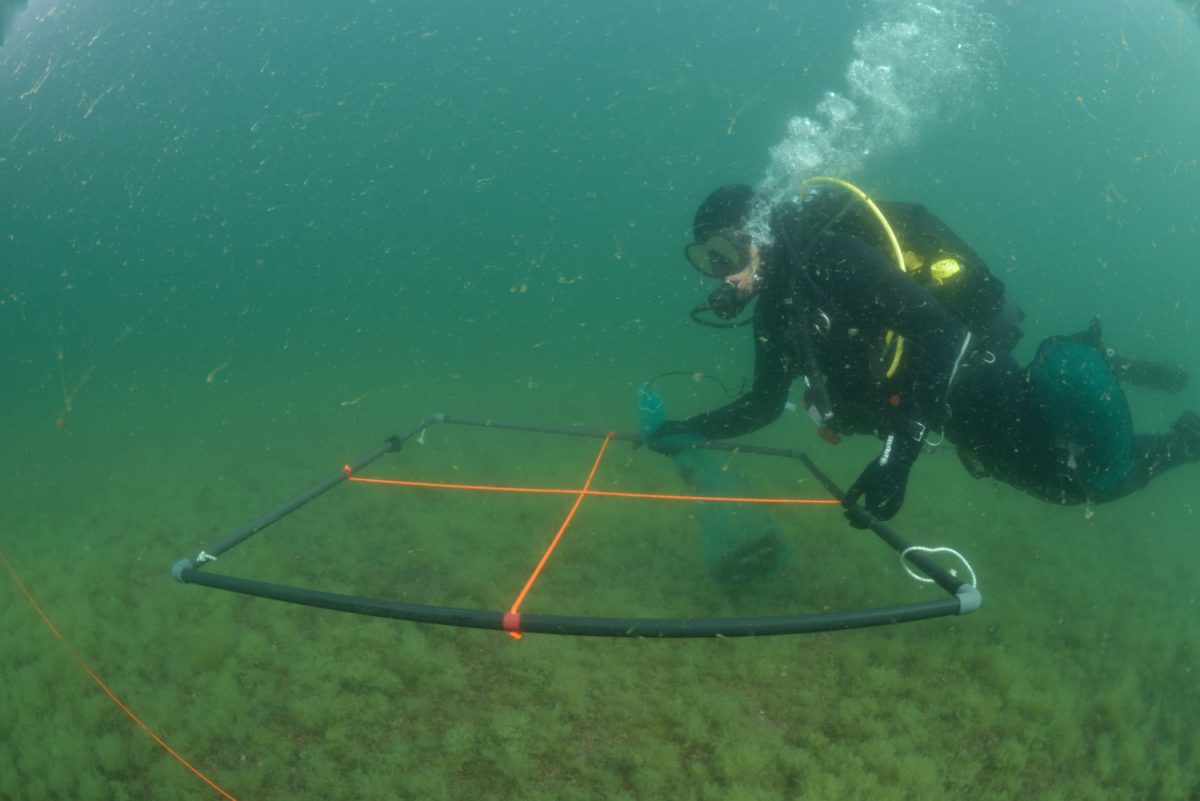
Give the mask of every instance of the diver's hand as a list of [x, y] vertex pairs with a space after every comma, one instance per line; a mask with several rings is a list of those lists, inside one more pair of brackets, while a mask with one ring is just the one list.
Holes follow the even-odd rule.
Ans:
[[684, 421], [668, 420], [646, 437], [645, 442], [655, 452], [670, 456], [675, 456], [685, 448], [706, 441], [694, 431]]
[[889, 520], [899, 511], [903, 503], [910, 470], [921, 450], [920, 442], [906, 435], [893, 433], [885, 439], [884, 449], [879, 458], [870, 462], [847, 492], [842, 504], [847, 510], [845, 515], [854, 528], [867, 528], [860, 515], [851, 512], [851, 507], [857, 508], [857, 500], [865, 494], [865, 510], [879, 520]]

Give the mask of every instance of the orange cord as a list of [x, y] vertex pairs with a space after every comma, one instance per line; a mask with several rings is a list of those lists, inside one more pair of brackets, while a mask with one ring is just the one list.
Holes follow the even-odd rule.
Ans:
[[26, 599], [43, 622], [65, 647], [78, 664], [115, 705], [163, 749], [190, 771], [229, 801], [237, 801], [237, 799], [196, 768], [172, 748], [140, 719], [105, 683], [59, 631], [31, 594], [4, 554], [0, 551], [0, 560]]
[[508, 612], [503, 615], [503, 628], [515, 639], [521, 639], [519, 608], [555, 549], [583, 500], [586, 496], [618, 497], [643, 499], [741, 503], [825, 505], [841, 505], [838, 500], [828, 499], [762, 498], [643, 493], [591, 490], [591, 484], [612, 436], [611, 432], [605, 438], [583, 488], [572, 489], [518, 487], [359, 477], [353, 475], [349, 465], [343, 468], [349, 481], [370, 484], [429, 488], [536, 494], [571, 494], [576, 496], [575, 503]]
[[[759, 498], [753, 497], [703, 496], [672, 494], [638, 493], [595, 490], [583, 490], [584, 494], [592, 496], [666, 500], [680, 500], [710, 502], [781, 504], [840, 505], [839, 501], [832, 499]], [[430, 488], [522, 493], [565, 494], [578, 495], [581, 490], [548, 488], [531, 488], [416, 481], [359, 477], [349, 477], [350, 481], [363, 483]]]
[[507, 613], [504, 617], [504, 627], [514, 639], [521, 639], [519, 608], [528, 593], [555, 549], [583, 500], [589, 493], [589, 489], [601, 460], [612, 437], [610, 432], [604, 440], [583, 488], [577, 492], [577, 497], [570, 511]]

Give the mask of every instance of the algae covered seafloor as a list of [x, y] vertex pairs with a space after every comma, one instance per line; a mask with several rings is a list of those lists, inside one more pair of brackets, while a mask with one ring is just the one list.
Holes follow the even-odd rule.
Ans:
[[[674, 417], [717, 406], [748, 386], [752, 336], [693, 325], [687, 312], [712, 289], [682, 258], [695, 205], [716, 185], [741, 179], [783, 193], [808, 170], [829, 169], [881, 198], [924, 202], [978, 250], [1028, 313], [1018, 357], [1027, 361], [1041, 337], [1081, 330], [1099, 313], [1110, 344], [1199, 372], [1197, 242], [1200, 31], [1173, 0], [1105, 0], [1088, 4], [873, 1], [868, 3], [354, 3], [0, 2], [0, 376], [3, 426], [0, 471], [0, 673], [0, 800], [219, 799], [222, 793], [165, 751], [164, 744], [236, 799], [1188, 799], [1200, 796], [1196, 503], [1200, 467], [1186, 466], [1116, 504], [1059, 508], [964, 473], [949, 447], [919, 459], [896, 528], [915, 544], [957, 548], [976, 570], [985, 605], [973, 615], [852, 632], [747, 639], [653, 640], [526, 636], [380, 620], [255, 599], [171, 581], [170, 567], [433, 413], [558, 427], [635, 430], [637, 387], [655, 375]], [[939, 597], [907, 575], [893, 552], [828, 506], [764, 510], [792, 550], [785, 569], [733, 588], [712, 581], [703, 557], [700, 511], [689, 502], [589, 496], [580, 506], [522, 611], [648, 617], [750, 616], [862, 607]], [[225, 555], [207, 569], [321, 590], [473, 609], [507, 609], [572, 506], [573, 498], [346, 483]], [[367, 471], [382, 478], [525, 487], [580, 487], [597, 456], [596, 440], [439, 425]], [[878, 451], [870, 437], [826, 445], [803, 414], [786, 413], [752, 442], [803, 448], [845, 486]], [[596, 468], [595, 489], [676, 494], [686, 488], [667, 458], [616, 441]], [[718, 457], [731, 482], [768, 496], [821, 497], [820, 484], [794, 463], [739, 454]], [[1200, 401], [1194, 387], [1178, 395], [1128, 390], [1139, 431], [1160, 431]]]
[[[668, 641], [526, 637], [367, 619], [240, 597], [170, 582], [166, 569], [180, 553], [239, 525], [370, 445], [381, 421], [347, 420], [314, 441], [269, 444], [260, 431], [226, 431], [203, 447], [167, 436], [188, 406], [159, 410], [114, 440], [79, 429], [68, 436], [92, 455], [25, 453], [22, 498], [9, 497], [5, 553], [65, 637], [130, 707], [185, 757], [239, 798], [745, 798], [910, 797], [1185, 798], [1196, 789], [1195, 595], [1189, 594], [1192, 500], [1180, 500], [1196, 479], [1185, 473], [1124, 504], [1095, 510], [1051, 508], [964, 476], [949, 456], [927, 458], [901, 524], [916, 542], [955, 545], [980, 573], [986, 606], [973, 616], [857, 632], [738, 640]], [[504, 608], [566, 510], [565, 502], [344, 486], [217, 563], [225, 571], [327, 589], [468, 607]], [[777, 512], [796, 552], [784, 573], [734, 592], [711, 584], [700, 560], [695, 521], [686, 507], [595, 498], [584, 504], [526, 610], [620, 614], [758, 614], [925, 598], [882, 545], [842, 526], [835, 510]], [[4, 660], [5, 798], [209, 798], [215, 793], [164, 753], [99, 692], [7, 581]], [[380, 475], [538, 485], [581, 481], [596, 448], [492, 432], [434, 429], [423, 444], [378, 465]], [[662, 457], [617, 445], [596, 479], [601, 485], [675, 491], [678, 484]], [[814, 483], [747, 463], [762, 485], [805, 493]], [[800, 437], [799, 420], [783, 429]]]

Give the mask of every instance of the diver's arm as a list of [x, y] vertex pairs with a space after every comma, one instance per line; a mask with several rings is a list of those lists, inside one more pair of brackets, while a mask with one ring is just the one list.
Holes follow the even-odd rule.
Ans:
[[926, 434], [941, 429], [946, 416], [946, 400], [952, 375], [970, 341], [968, 334], [928, 292], [885, 256], [856, 237], [835, 234], [825, 246], [820, 265], [812, 270], [813, 281], [832, 299], [838, 314], [845, 314], [849, 321], [861, 321], [861, 330], [871, 337], [889, 329], [905, 337], [902, 367], [907, 378], [890, 401], [896, 413], [876, 422], [884, 444], [880, 455], [869, 463], [842, 498], [850, 524], [861, 528], [870, 524], [857, 504], [863, 498], [866, 512], [880, 520], [890, 520], [900, 509], [904, 501], [909, 473], [919, 454]]
[[751, 390], [721, 408], [694, 416], [684, 421], [688, 429], [706, 439], [718, 439], [740, 436], [762, 428], [777, 419], [784, 408], [791, 381], [783, 351], [767, 326], [759, 324], [767, 315], [760, 316], [762, 309], [756, 309], [755, 335], [755, 373]]

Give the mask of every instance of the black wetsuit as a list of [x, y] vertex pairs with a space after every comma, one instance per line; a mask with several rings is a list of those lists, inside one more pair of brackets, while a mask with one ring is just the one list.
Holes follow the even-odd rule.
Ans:
[[[1073, 423], [1075, 400], [1048, 398], [1058, 380], [1046, 345], [1071, 338], [1049, 339], [1031, 367], [1020, 367], [1008, 351], [1018, 336], [1010, 325], [993, 328], [988, 324], [1006, 304], [1004, 289], [972, 250], [921, 205], [879, 204], [905, 245], [931, 237], [984, 277], [969, 284], [970, 297], [957, 304], [956, 315], [886, 255], [877, 242], [878, 224], [860, 216], [817, 225], [796, 206], [784, 206], [771, 218], [775, 241], [763, 254], [764, 281], [753, 312], [755, 366], [752, 390], [724, 407], [681, 421], [685, 428], [706, 439], [736, 437], [766, 426], [782, 413], [792, 381], [822, 379], [833, 411], [825, 425], [837, 434], [871, 433], [919, 438], [941, 432], [956, 445], [974, 476], [990, 475], [1044, 499], [1061, 503], [1111, 499], [1137, 488], [1170, 464], [1162, 461], [1163, 437], [1133, 437], [1131, 425], [1123, 441], [1111, 429], [1100, 432], [1111, 440], [1094, 447], [1086, 441], [1090, 431]], [[885, 340], [890, 330], [906, 341], [897, 372], [887, 378]], [[1129, 411], [1119, 388], [1103, 398], [1110, 419], [1127, 420]], [[1119, 476], [1108, 475], [1113, 450], [1127, 447], [1132, 453]], [[1101, 362], [1092, 373], [1111, 376], [1095, 344], [1089, 351]], [[1040, 358], [1043, 369], [1041, 385], [1030, 374]], [[1071, 381], [1072, 361], [1062, 374]]]
[[[752, 390], [725, 407], [686, 420], [688, 427], [706, 438], [734, 437], [758, 429], [780, 416], [792, 381], [810, 374], [805, 338], [835, 411], [829, 423], [840, 434], [895, 431], [919, 424], [940, 431], [945, 415], [949, 380], [967, 333], [965, 326], [874, 245], [843, 224], [819, 233], [806, 226], [789, 224], [795, 217], [786, 209], [772, 219], [776, 242], [764, 253], [765, 286], [758, 295], [754, 312], [755, 370]], [[890, 329], [905, 338], [902, 368], [891, 380], [885, 377], [885, 340]], [[884, 204], [890, 222], [895, 217], [936, 219], [921, 207], [910, 204]]]

